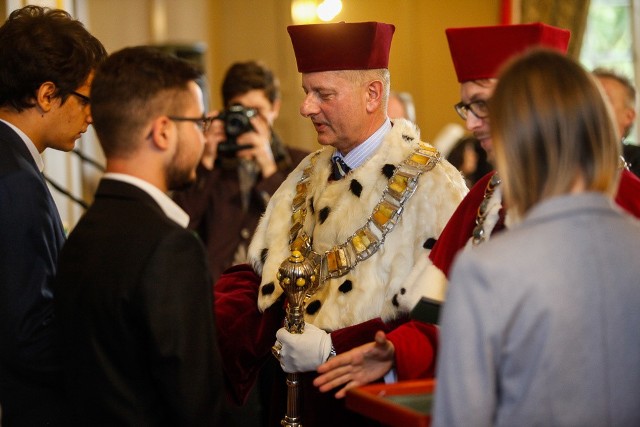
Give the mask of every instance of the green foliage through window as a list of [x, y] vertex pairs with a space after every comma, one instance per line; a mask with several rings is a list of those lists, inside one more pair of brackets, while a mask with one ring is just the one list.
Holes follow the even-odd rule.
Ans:
[[[591, 0], [587, 23], [580, 55], [580, 61], [589, 71], [599, 67], [610, 69], [628, 77], [633, 83], [635, 79], [635, 74], [633, 58], [632, 5], [632, 0]], [[638, 140], [638, 127], [636, 122], [625, 142], [632, 143]], [[637, 89], [639, 82], [634, 82]]]
[[598, 67], [611, 68], [633, 79], [634, 75], [634, 66], [632, 58], [631, 4], [631, 0], [591, 0], [586, 30], [581, 51], [580, 60], [588, 70]]

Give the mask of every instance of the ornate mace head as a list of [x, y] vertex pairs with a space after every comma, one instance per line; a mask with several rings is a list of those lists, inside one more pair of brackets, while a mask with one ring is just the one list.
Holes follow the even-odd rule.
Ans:
[[277, 278], [281, 287], [286, 295], [289, 305], [287, 309], [287, 321], [286, 328], [292, 333], [302, 333], [304, 329], [303, 309], [306, 295], [312, 295], [317, 289], [319, 284], [318, 277], [318, 268], [315, 262], [309, 258], [304, 257], [301, 252], [297, 250], [293, 250], [288, 258], [282, 262], [278, 270]]

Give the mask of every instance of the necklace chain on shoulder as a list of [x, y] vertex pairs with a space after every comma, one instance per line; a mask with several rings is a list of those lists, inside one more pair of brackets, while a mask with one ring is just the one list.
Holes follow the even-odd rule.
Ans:
[[472, 235], [472, 242], [475, 247], [485, 241], [487, 236], [487, 232], [484, 228], [484, 224], [488, 211], [490, 199], [494, 193], [496, 188], [501, 184], [501, 180], [497, 173], [495, 173], [490, 179], [486, 186], [483, 199], [478, 209], [475, 221], [476, 225], [473, 230]]
[[417, 188], [419, 176], [424, 172], [432, 170], [441, 160], [441, 155], [435, 148], [420, 141], [418, 148], [400, 164], [389, 179], [380, 199], [364, 225], [353, 233], [346, 241], [321, 254], [314, 251], [311, 237], [303, 229], [307, 212], [307, 195], [310, 184], [310, 179], [320, 151], [311, 158], [308, 166], [303, 170], [302, 175], [296, 186], [296, 192], [292, 204], [292, 224], [289, 234], [290, 249], [299, 251], [316, 262], [319, 269], [321, 285], [326, 279], [344, 276], [359, 263], [371, 257], [383, 244], [387, 234], [391, 231], [400, 219], [405, 205]]

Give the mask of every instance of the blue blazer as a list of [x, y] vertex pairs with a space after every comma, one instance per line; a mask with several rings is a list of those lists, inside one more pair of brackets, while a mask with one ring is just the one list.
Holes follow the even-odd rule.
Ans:
[[[51, 283], [55, 274], [58, 255], [64, 241], [63, 227], [56, 207], [48, 188], [29, 151], [20, 137], [6, 123], [0, 122], [0, 402], [3, 414], [3, 421], [8, 425], [37, 425], [51, 420], [58, 408], [59, 364], [53, 347], [55, 332]], [[36, 399], [43, 403], [34, 406]]]

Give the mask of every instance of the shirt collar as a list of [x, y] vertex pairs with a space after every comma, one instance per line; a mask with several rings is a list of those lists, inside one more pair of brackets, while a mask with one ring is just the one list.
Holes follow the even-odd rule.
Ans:
[[382, 143], [386, 135], [392, 126], [389, 118], [387, 118], [380, 128], [362, 143], [357, 146], [344, 157], [339, 151], [335, 151], [334, 156], [342, 158], [349, 168], [354, 169], [361, 165], [369, 158], [370, 158]]
[[0, 120], [4, 123], [17, 133], [23, 141], [28, 149], [34, 160], [36, 164], [39, 171], [43, 173], [44, 167], [44, 162], [41, 155], [38, 151], [35, 145], [29, 137], [21, 130], [17, 127], [11, 123], [1, 119]]
[[172, 199], [159, 189], [148, 182], [136, 177], [130, 175], [119, 173], [105, 173], [103, 177], [105, 179], [111, 179], [126, 182], [139, 188], [149, 194], [160, 207], [168, 218], [169, 218], [184, 228], [188, 226], [190, 218], [187, 213], [178, 206]]

